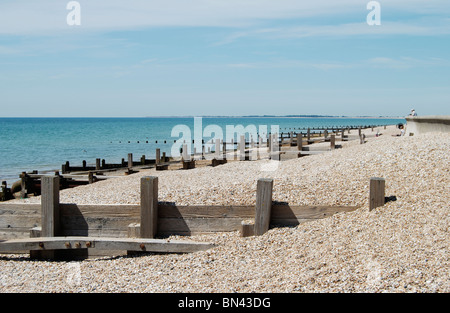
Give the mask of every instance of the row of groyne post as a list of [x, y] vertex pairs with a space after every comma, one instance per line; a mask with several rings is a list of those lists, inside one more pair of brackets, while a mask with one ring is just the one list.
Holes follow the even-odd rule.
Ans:
[[[350, 134], [354, 134], [352, 138], [360, 141], [361, 144], [365, 142], [365, 135], [361, 131], [369, 129], [373, 132], [376, 127], [384, 126], [385, 130], [387, 125], [367, 125], [363, 126], [329, 127], [325, 128], [294, 128], [290, 131], [264, 135], [258, 135], [256, 139], [251, 136], [240, 135], [237, 141], [232, 140], [228, 142], [219, 139], [211, 140], [202, 140], [202, 151], [197, 151], [195, 147], [195, 139], [190, 142], [183, 141], [179, 156], [168, 156], [160, 147], [155, 149], [155, 158], [148, 158], [143, 154], [137, 161], [131, 152], [118, 163], [107, 163], [105, 159], [97, 158], [94, 164], [88, 164], [86, 160], [81, 161], [81, 165], [75, 166], [68, 161], [61, 165], [61, 170], [52, 171], [59, 177], [60, 189], [71, 188], [134, 173], [141, 169], [147, 169], [154, 168], [158, 171], [173, 169], [192, 169], [196, 167], [196, 162], [200, 162], [204, 165], [216, 166], [227, 163], [227, 161], [251, 161], [265, 158], [279, 161], [287, 158], [300, 157], [313, 154], [323, 153], [341, 147], [336, 142], [349, 140]], [[20, 173], [19, 180], [9, 188], [4, 180], [0, 188], [0, 201], [5, 201], [16, 198], [26, 198], [30, 196], [37, 196], [41, 194], [41, 178], [46, 176], [48, 171], [40, 173], [35, 169], [34, 171]], [[311, 145], [321, 142], [329, 142], [329, 147], [322, 149], [311, 149]], [[154, 142], [160, 144], [172, 143], [171, 139]], [[147, 140], [136, 143], [151, 143]], [[116, 176], [110, 172], [117, 172]]]

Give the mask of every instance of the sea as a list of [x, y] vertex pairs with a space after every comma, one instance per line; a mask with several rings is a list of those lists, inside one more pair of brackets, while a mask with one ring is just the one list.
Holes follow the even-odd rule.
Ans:
[[94, 164], [97, 158], [105, 159], [106, 163], [120, 163], [122, 158], [126, 160], [129, 153], [133, 153], [133, 158], [138, 161], [143, 154], [148, 159], [154, 159], [156, 148], [159, 148], [169, 156], [173, 150], [174, 141], [189, 138], [199, 138], [199, 132], [202, 139], [207, 142], [222, 130], [226, 140], [231, 141], [227, 136], [227, 127], [238, 129], [240, 125], [247, 129], [256, 129], [262, 134], [278, 128], [279, 132], [304, 131], [308, 128], [333, 128], [352, 126], [385, 125], [392, 125], [405, 122], [404, 118], [380, 118], [308, 117], [170, 117], [143, 117], [141, 118], [0, 118], [0, 181], [7, 181], [9, 186], [19, 179], [20, 173], [33, 171], [46, 172], [61, 170], [61, 165], [68, 161], [73, 166], [80, 166], [85, 159], [88, 165]]

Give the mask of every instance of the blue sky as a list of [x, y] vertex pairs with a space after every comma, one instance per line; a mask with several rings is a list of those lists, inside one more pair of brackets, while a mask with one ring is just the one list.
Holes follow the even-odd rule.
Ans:
[[450, 2], [446, 0], [399, 0], [381, 1], [381, 26], [369, 26], [366, 21], [368, 0], [321, 0], [311, 1], [289, 0], [136, 0], [127, 1], [79, 0], [81, 26], [68, 26], [66, 20], [69, 11], [65, 0], [1, 0], [0, 8], [0, 116], [83, 116], [177, 116], [209, 115], [292, 114], [404, 116], [413, 108], [421, 115], [450, 115]]

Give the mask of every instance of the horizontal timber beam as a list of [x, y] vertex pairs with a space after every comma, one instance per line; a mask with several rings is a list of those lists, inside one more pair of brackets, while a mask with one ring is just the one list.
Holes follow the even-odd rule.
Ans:
[[40, 237], [34, 238], [19, 239], [0, 241], [0, 253], [22, 250], [39, 250], [43, 251], [50, 250], [90, 249], [111, 250], [145, 251], [150, 252], [179, 253], [188, 253], [206, 250], [214, 247], [214, 244], [201, 242], [159, 239], [129, 238], [111, 238], [89, 237]]

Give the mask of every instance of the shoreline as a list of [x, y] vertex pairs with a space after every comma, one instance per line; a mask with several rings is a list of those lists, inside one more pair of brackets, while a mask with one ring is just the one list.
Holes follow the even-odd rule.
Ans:
[[312, 119], [317, 118], [344, 119], [403, 119], [406, 117], [398, 116], [313, 116], [315, 115], [307, 116], [291, 116], [287, 115], [277, 116], [264, 115], [260, 116], [252, 116], [254, 115], [246, 116], [210, 116], [205, 116], [142, 116], [134, 116], [125, 117], [121, 116], [113, 117], [104, 117], [100, 116], [96, 117], [80, 117], [76, 116], [70, 117], [34, 117], [13, 116], [7, 117], [0, 117], [0, 119], [121, 119], [160, 118], [192, 118], [196, 117], [209, 118], [299, 118]]
[[[108, 163], [119, 163], [122, 158], [127, 156], [130, 151], [134, 151], [136, 155], [144, 154], [151, 158], [154, 158], [154, 150], [149, 152], [147, 144], [149, 142], [151, 149], [158, 148], [158, 141], [160, 143], [162, 151], [167, 150], [167, 146], [165, 142], [170, 142], [174, 138], [157, 137], [150, 140], [146, 137], [140, 136], [143, 138], [109, 138], [102, 145], [110, 150], [106, 143], [115, 144], [123, 143], [123, 145], [117, 149], [124, 150], [126, 142], [133, 145], [129, 149], [122, 154], [117, 154], [114, 156], [108, 155], [106, 156], [99, 154], [86, 156], [80, 151], [91, 150], [85, 147], [85, 144], [79, 146], [80, 154], [76, 156], [73, 153], [68, 156], [57, 156], [61, 160], [57, 163], [53, 160], [42, 162], [38, 164], [30, 163], [23, 163], [24, 165], [20, 166], [16, 164], [9, 166], [12, 162], [4, 161], [4, 172], [0, 174], [0, 181], [6, 181], [9, 186], [18, 181], [20, 174], [24, 171], [30, 172], [37, 169], [39, 172], [48, 173], [61, 170], [61, 165], [68, 160], [73, 164], [81, 164], [83, 159], [88, 160], [90, 165], [95, 165], [95, 158], [108, 158]], [[224, 119], [228, 118], [245, 119], [251, 120], [259, 117], [223, 117]], [[280, 132], [288, 133], [293, 128], [280, 128]], [[316, 120], [316, 117], [304, 117], [305, 120]], [[3, 160], [11, 160], [12, 155], [7, 155]], [[142, 145], [138, 146], [132, 144], [142, 142]], [[296, 118], [294, 117], [284, 117], [287, 120]], [[305, 132], [307, 128], [297, 128]], [[319, 127], [311, 127], [313, 133], [315, 128], [319, 129]], [[264, 119], [270, 120], [272, 117], [264, 117]], [[379, 118], [374, 118], [374, 120], [385, 119], [381, 117]], [[333, 119], [333, 117], [323, 118], [324, 119]], [[116, 118], [103, 118], [107, 120]], [[145, 120], [145, 118], [138, 118], [141, 120]], [[343, 117], [340, 119], [349, 119]], [[70, 120], [75, 118], [66, 118]], [[328, 126], [330, 128], [337, 126]], [[28, 156], [24, 159], [30, 159]], [[358, 120], [358, 117], [353, 118]], [[59, 118], [51, 118], [54, 119], [61, 119]], [[126, 120], [128, 118], [122, 118]], [[42, 158], [40, 160], [46, 160]]]
[[[262, 160], [246, 162], [241, 162], [237, 160], [232, 160], [227, 164], [216, 167], [203, 166], [187, 171], [172, 170], [159, 172], [155, 168], [149, 169], [136, 169], [140, 172], [130, 175], [97, 182], [93, 184], [61, 190], [61, 202], [68, 201], [83, 204], [138, 204], [140, 199], [134, 190], [139, 190], [138, 186], [140, 177], [148, 175], [161, 177], [160, 185], [164, 187], [161, 194], [173, 195], [174, 191], [169, 190], [170, 184], [164, 181], [165, 176], [169, 182], [180, 181], [174, 189], [191, 189], [190, 186], [184, 186], [183, 179], [191, 180], [191, 175], [198, 175], [199, 181], [204, 178], [206, 186], [217, 182], [211, 182], [210, 176], [217, 176], [222, 177], [221, 188], [226, 189], [226, 182], [231, 179], [232, 184], [237, 184], [233, 172], [243, 173], [248, 172], [247, 176], [242, 178], [253, 188], [259, 175], [263, 177], [289, 176], [288, 166], [285, 166], [285, 162], [300, 163], [304, 169], [312, 170], [317, 159], [324, 158], [330, 153], [337, 153], [350, 147], [359, 146], [359, 139], [341, 142], [337, 140], [343, 147], [320, 155], [313, 155], [305, 156], [299, 159], [285, 160], [280, 162], [280, 168], [285, 170], [280, 174], [265, 170], [270, 167], [270, 160]], [[389, 125], [385, 131], [382, 127], [375, 127], [373, 133], [370, 129], [366, 129], [361, 132], [366, 135], [366, 141], [370, 141], [399, 133], [395, 125]], [[233, 203], [217, 199], [213, 202], [199, 202], [190, 204], [222, 204], [226, 205], [253, 204], [254, 198], [241, 195], [241, 203]], [[176, 197], [162, 198], [161, 201], [170, 202], [176, 202], [180, 204], [188, 204], [186, 200], [182, 200], [187, 192], [183, 192], [182, 196]], [[11, 201], [34, 203], [40, 201], [40, 196], [23, 199], [16, 199]], [[322, 142], [309, 145], [314, 148], [329, 147], [329, 143]], [[116, 172], [106, 172], [105, 175], [115, 176], [119, 173], [123, 173], [127, 169], [120, 169]], [[126, 189], [133, 196], [127, 197], [122, 197]], [[247, 195], [254, 191], [250, 188], [245, 188]], [[195, 189], [201, 189], [201, 182], [196, 184]], [[201, 191], [204, 200], [207, 195], [206, 191]], [[377, 132], [384, 134], [379, 137], [374, 137]], [[117, 198], [114, 194], [122, 194], [121, 199]], [[329, 204], [342, 204], [338, 200]], [[357, 130], [352, 130], [352, 136], [356, 135]], [[232, 194], [240, 194], [235, 189]], [[293, 190], [284, 190], [289, 194]], [[309, 205], [309, 203], [294, 203], [301, 204]], [[265, 146], [262, 150], [266, 151]]]

